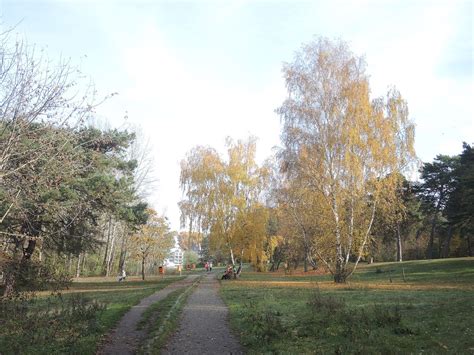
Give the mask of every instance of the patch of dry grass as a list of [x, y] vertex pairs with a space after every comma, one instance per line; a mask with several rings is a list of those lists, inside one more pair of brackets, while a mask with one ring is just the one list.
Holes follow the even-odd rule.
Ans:
[[240, 280], [238, 281], [234, 281], [236, 287], [241, 287], [245, 288], [249, 287], [266, 288], [303, 288], [305, 289], [318, 288], [330, 290], [361, 289], [368, 289], [405, 290], [468, 290], [474, 290], [474, 285], [454, 284], [439, 284], [435, 283], [427, 284], [403, 283], [380, 283], [358, 282], [349, 282], [345, 284], [337, 284], [331, 281], [313, 282], [315, 281], [252, 281]]

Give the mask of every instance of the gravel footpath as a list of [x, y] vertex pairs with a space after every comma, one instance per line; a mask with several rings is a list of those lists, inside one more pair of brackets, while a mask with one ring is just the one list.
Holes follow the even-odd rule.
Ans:
[[145, 330], [137, 330], [137, 325], [141, 318], [143, 312], [152, 304], [165, 298], [169, 294], [177, 289], [189, 286], [193, 283], [197, 276], [188, 276], [185, 280], [175, 282], [145, 298], [137, 305], [132, 307], [123, 317], [117, 326], [107, 337], [98, 353], [102, 355], [111, 354], [117, 354], [121, 355], [128, 354], [134, 354], [140, 344], [140, 342], [146, 335]]
[[180, 322], [179, 328], [162, 351], [162, 354], [242, 354], [245, 352], [229, 329], [227, 318], [229, 311], [218, 294], [219, 283], [216, 278], [216, 274], [210, 273], [200, 282], [193, 294], [189, 296], [187, 304], [184, 308]]

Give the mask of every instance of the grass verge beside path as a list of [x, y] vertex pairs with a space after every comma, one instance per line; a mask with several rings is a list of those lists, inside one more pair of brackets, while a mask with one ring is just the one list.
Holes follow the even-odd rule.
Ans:
[[[474, 353], [474, 299], [473, 295], [474, 275], [474, 258], [380, 264], [361, 268], [350, 285], [336, 285], [327, 281], [328, 276], [290, 276], [260, 273], [244, 273], [240, 280], [222, 281], [221, 294], [229, 307], [231, 324], [249, 353], [382, 353], [386, 354], [403, 353], [440, 353], [463, 354]], [[402, 266], [404, 270], [406, 282], [402, 281]], [[387, 276], [390, 271], [392, 279], [391, 284]], [[254, 287], [257, 279], [261, 287]], [[283, 281], [275, 282], [280, 276]], [[396, 283], [397, 287], [388, 287]]]
[[177, 329], [181, 313], [186, 303], [187, 299], [201, 280], [200, 276], [193, 284], [187, 287], [179, 289], [169, 294], [165, 299], [155, 303], [148, 308], [144, 313], [142, 319], [139, 324], [139, 329], [146, 328], [148, 333], [147, 339], [139, 350], [139, 354], [160, 354], [160, 350], [166, 343], [171, 334]]
[[136, 305], [143, 298], [148, 296], [174, 282], [185, 278], [183, 277], [166, 277], [146, 281], [104, 282], [74, 282], [68, 291], [60, 296], [43, 296], [30, 299], [22, 299], [9, 302], [2, 302], [0, 309], [0, 318], [2, 322], [0, 329], [0, 353], [31, 354], [62, 354], [66, 353], [83, 354], [95, 354], [99, 342], [102, 336], [110, 330], [132, 306]]

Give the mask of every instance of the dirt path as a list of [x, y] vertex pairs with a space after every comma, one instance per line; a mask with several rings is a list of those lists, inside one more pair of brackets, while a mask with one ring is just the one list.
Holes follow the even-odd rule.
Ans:
[[188, 276], [187, 278], [181, 281], [175, 282], [145, 298], [137, 305], [132, 307], [123, 317], [117, 326], [107, 337], [98, 353], [102, 355], [111, 354], [118, 354], [122, 355], [135, 353], [140, 341], [144, 338], [146, 334], [144, 330], [137, 330], [137, 325], [141, 318], [143, 312], [152, 304], [165, 298], [170, 293], [180, 288], [189, 286], [193, 283], [197, 276]]
[[218, 294], [218, 289], [219, 285], [215, 274], [208, 274], [200, 283], [192, 295], [188, 297], [188, 302], [184, 309], [180, 322], [179, 328], [162, 351], [163, 354], [243, 354], [244, 352], [234, 335], [230, 331], [227, 320], [228, 312], [227, 308]]

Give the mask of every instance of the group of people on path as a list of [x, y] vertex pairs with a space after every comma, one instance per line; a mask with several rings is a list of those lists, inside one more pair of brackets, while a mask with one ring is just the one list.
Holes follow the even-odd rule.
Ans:
[[211, 272], [212, 271], [212, 267], [213, 267], [212, 261], [209, 261], [205, 263], [205, 268], [207, 272]]

